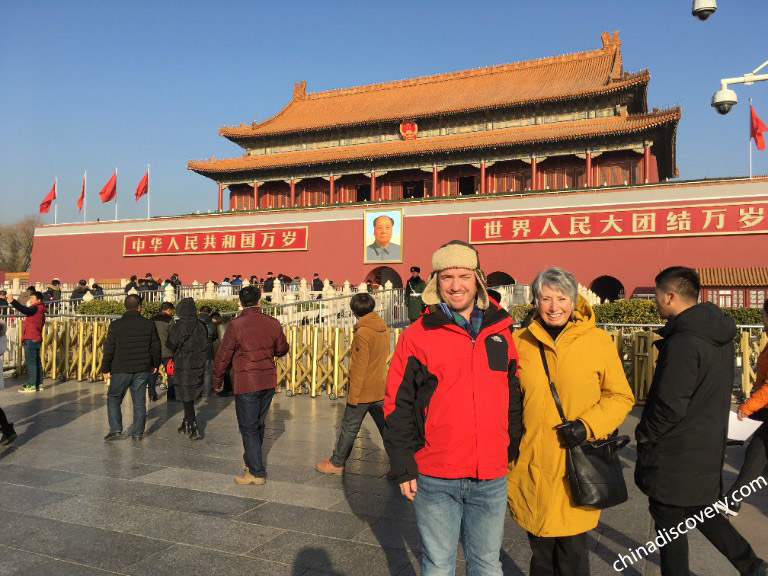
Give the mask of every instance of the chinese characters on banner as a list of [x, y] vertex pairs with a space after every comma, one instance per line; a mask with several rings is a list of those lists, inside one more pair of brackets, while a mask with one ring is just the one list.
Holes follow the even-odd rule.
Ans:
[[288, 228], [239, 230], [235, 231], [213, 231], [186, 233], [140, 235], [124, 235], [124, 256], [180, 255], [185, 254], [211, 254], [276, 251], [304, 251], [308, 249], [308, 230], [306, 226]]
[[469, 242], [475, 244], [558, 241], [616, 239], [761, 233], [768, 233], [768, 201], [747, 203], [664, 207], [655, 206], [642, 208], [558, 213], [517, 214], [509, 216], [470, 218]]

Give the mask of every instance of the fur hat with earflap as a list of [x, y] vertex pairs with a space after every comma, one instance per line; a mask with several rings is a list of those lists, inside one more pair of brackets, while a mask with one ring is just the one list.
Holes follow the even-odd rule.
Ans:
[[433, 271], [427, 280], [427, 285], [422, 294], [422, 302], [426, 305], [431, 306], [439, 304], [441, 300], [438, 288], [438, 275], [440, 271], [453, 268], [468, 269], [474, 271], [477, 281], [477, 307], [485, 311], [489, 306], [489, 299], [487, 289], [487, 278], [480, 268], [480, 264], [478, 251], [470, 244], [459, 240], [453, 240], [441, 246], [432, 256], [432, 263]]

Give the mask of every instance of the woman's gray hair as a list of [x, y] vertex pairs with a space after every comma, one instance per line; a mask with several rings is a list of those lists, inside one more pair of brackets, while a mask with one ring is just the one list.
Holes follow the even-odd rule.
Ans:
[[571, 273], [559, 267], [553, 267], [542, 270], [538, 273], [533, 282], [531, 287], [535, 302], [538, 303], [541, 296], [542, 287], [546, 286], [554, 290], [557, 290], [570, 297], [574, 306], [575, 306], [578, 296], [578, 284]]

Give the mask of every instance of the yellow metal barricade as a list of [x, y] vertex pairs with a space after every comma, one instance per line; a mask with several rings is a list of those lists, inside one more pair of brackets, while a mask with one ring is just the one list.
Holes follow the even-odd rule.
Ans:
[[277, 375], [277, 385], [276, 392], [281, 392], [284, 387], [287, 391], [289, 388], [289, 383], [291, 376], [291, 359], [293, 356], [292, 352], [293, 332], [288, 326], [283, 329], [289, 346], [289, 350], [287, 354], [279, 358], [275, 358], [275, 362]]
[[761, 330], [759, 337], [753, 338], [750, 330], [746, 329], [741, 331], [740, 338], [740, 355], [742, 368], [741, 389], [745, 397], [749, 397], [756, 380], [756, 376], [754, 366], [761, 350], [768, 344], [768, 337], [765, 332]]
[[301, 394], [309, 392], [309, 386], [311, 382], [312, 374], [312, 359], [311, 355], [312, 347], [311, 328], [304, 326], [292, 326], [291, 359], [291, 377], [286, 390], [286, 396], [292, 396], [295, 394]]
[[335, 359], [334, 334], [333, 329], [329, 327], [314, 326], [312, 329], [312, 366], [311, 391], [311, 397], [316, 397], [325, 388], [332, 400], [336, 398], [333, 388]]
[[346, 396], [349, 380], [349, 369], [351, 356], [353, 332], [353, 327], [345, 328], [337, 327], [334, 329], [333, 358], [333, 386], [332, 399]]
[[632, 345], [632, 365], [633, 379], [632, 386], [635, 397], [638, 402], [646, 400], [651, 384], [658, 356], [658, 352], [653, 343], [660, 338], [658, 335], [651, 331], [638, 331], [633, 334]]

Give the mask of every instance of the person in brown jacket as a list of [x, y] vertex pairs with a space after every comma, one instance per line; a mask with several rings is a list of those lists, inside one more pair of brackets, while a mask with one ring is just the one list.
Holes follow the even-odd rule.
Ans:
[[266, 483], [266, 471], [262, 448], [266, 419], [277, 384], [277, 376], [274, 358], [286, 355], [289, 347], [280, 323], [275, 319], [262, 313], [259, 307], [260, 291], [256, 286], [246, 286], [240, 290], [239, 297], [243, 310], [241, 315], [230, 322], [222, 340], [214, 362], [212, 386], [215, 392], [221, 391], [225, 375], [234, 363], [234, 389], [236, 414], [244, 448], [244, 470], [242, 475], [235, 477], [235, 483], [261, 485]]
[[370, 414], [383, 437], [384, 425], [383, 404], [386, 386], [387, 366], [390, 344], [390, 334], [385, 322], [374, 310], [376, 302], [369, 293], [359, 293], [351, 298], [350, 307], [357, 320], [352, 343], [351, 362], [349, 371], [350, 381], [347, 396], [347, 402], [336, 447], [331, 458], [317, 463], [316, 470], [326, 474], [341, 474], [352, 450], [354, 441], [358, 433], [366, 414]]

